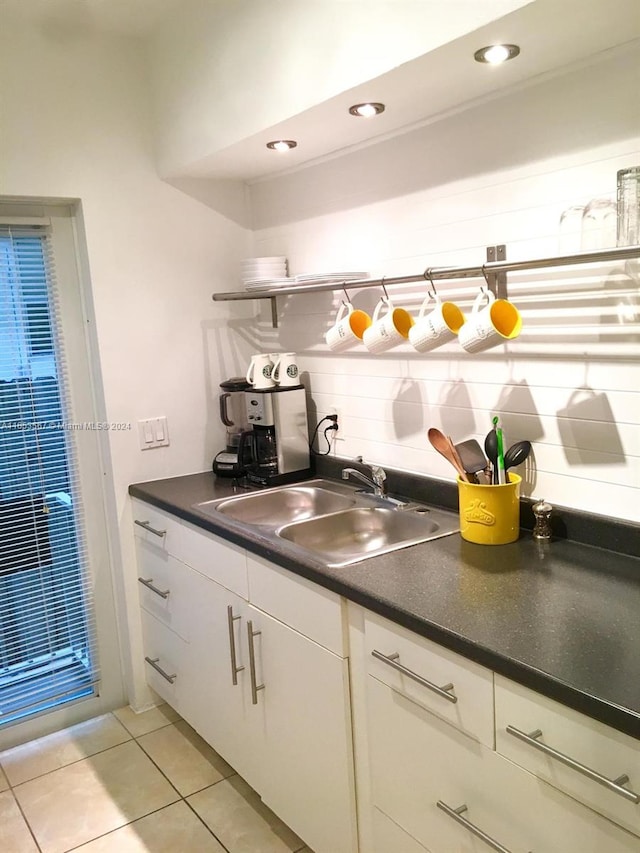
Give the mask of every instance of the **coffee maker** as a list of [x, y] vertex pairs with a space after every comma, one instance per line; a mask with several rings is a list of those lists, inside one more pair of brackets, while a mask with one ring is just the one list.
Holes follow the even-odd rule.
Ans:
[[249, 448], [249, 460], [245, 467], [246, 478], [253, 483], [265, 486], [273, 486], [298, 481], [311, 475], [305, 388], [300, 385], [289, 387], [276, 387], [265, 389], [252, 388], [244, 392], [247, 418], [252, 427], [240, 438], [239, 454], [244, 454], [245, 448]]
[[244, 377], [233, 377], [222, 382], [220, 386], [223, 392], [219, 398], [220, 418], [226, 429], [226, 448], [218, 453], [213, 460], [213, 470], [216, 475], [222, 477], [238, 477], [244, 474], [245, 463], [249, 458], [249, 449], [240, 449], [241, 436], [250, 427], [247, 418], [245, 400], [245, 390], [251, 387]]

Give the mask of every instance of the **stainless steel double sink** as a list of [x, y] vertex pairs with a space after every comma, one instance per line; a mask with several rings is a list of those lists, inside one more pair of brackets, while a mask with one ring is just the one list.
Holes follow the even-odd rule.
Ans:
[[263, 536], [273, 537], [290, 548], [291, 552], [310, 555], [331, 567], [344, 567], [373, 557], [452, 534], [459, 530], [458, 516], [453, 513], [388, 497], [380, 498], [361, 491], [348, 484], [322, 479], [315, 479], [301, 484], [287, 485], [233, 497], [195, 504], [193, 508], [210, 517], [223, 516], [248, 529], [258, 528]]

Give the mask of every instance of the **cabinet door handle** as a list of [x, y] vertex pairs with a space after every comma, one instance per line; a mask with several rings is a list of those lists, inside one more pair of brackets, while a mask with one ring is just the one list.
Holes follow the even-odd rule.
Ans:
[[246, 668], [243, 666], [237, 666], [236, 649], [234, 631], [234, 622], [241, 619], [242, 617], [233, 615], [233, 609], [230, 604], [227, 608], [229, 639], [232, 679], [232, 683], [235, 687], [238, 683], [237, 674]]
[[177, 677], [177, 674], [170, 675], [163, 670], [158, 664], [159, 658], [152, 659], [146, 655], [144, 660], [155, 670], [167, 681], [172, 685]]
[[510, 851], [492, 838], [470, 821], [461, 815], [468, 809], [466, 803], [454, 809], [442, 801], [437, 801], [436, 806], [474, 835], [480, 839], [492, 849], [498, 853], [510, 853]]
[[137, 519], [134, 519], [134, 523], [155, 535], [161, 538], [166, 535], [166, 530], [159, 530], [151, 526], [150, 521], [141, 521]]
[[538, 738], [542, 737], [542, 731], [538, 729], [528, 734], [508, 724], [506, 728], [507, 733], [571, 768], [579, 773], [611, 790], [634, 804], [640, 803], [640, 795], [629, 789], [623, 787], [629, 780], [628, 774], [623, 774], [613, 780], [606, 777], [594, 770], [580, 763], [574, 759], [539, 741]]
[[252, 622], [250, 619], [247, 624], [248, 642], [249, 653], [250, 673], [252, 700], [252, 704], [257, 705], [258, 701], [257, 692], [266, 688], [264, 683], [258, 685], [256, 677], [256, 669], [254, 643], [254, 637], [261, 635], [262, 631], [254, 631]]
[[449, 683], [440, 687], [425, 679], [404, 666], [397, 661], [399, 657], [399, 653], [395, 653], [387, 656], [375, 649], [371, 653], [373, 657], [385, 663], [394, 669], [398, 671], [450, 702], [455, 703], [459, 700], [452, 692], [454, 688], [453, 684]]
[[153, 578], [145, 579], [141, 577], [138, 577], [138, 582], [159, 596], [164, 599], [168, 599], [171, 590], [161, 590], [153, 585]]

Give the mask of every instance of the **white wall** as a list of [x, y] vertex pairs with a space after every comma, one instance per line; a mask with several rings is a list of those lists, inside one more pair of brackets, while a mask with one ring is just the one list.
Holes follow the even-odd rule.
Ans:
[[[261, 320], [265, 350], [282, 347], [299, 352], [318, 417], [338, 406], [341, 426], [338, 454], [449, 479], [453, 469], [429, 447], [426, 431], [434, 425], [459, 440], [475, 437], [482, 442], [494, 413], [501, 415], [509, 443], [526, 437], [534, 442], [535, 461], [525, 472], [525, 493], [560, 505], [640, 521], [640, 364], [640, 265], [634, 263], [509, 275], [510, 294], [523, 313], [525, 327], [519, 341], [483, 356], [468, 356], [453, 343], [429, 355], [416, 355], [407, 344], [387, 355], [370, 356], [363, 349], [339, 356], [328, 353], [323, 337], [341, 295], [321, 294], [280, 299], [281, 323], [278, 331], [270, 331], [266, 307]], [[638, 44], [601, 56], [563, 76], [554, 76], [410, 134], [281, 178], [257, 183], [251, 187], [256, 254], [288, 256], [292, 273], [368, 269], [373, 275], [412, 275], [430, 266], [475, 264], [485, 259], [484, 246], [505, 243], [510, 260], [550, 256], [580, 249], [580, 234], [560, 235], [559, 220], [563, 210], [601, 196], [615, 197], [617, 170], [640, 163], [636, 102], [639, 64]], [[480, 282], [439, 283], [438, 290], [468, 308]], [[397, 300], [416, 312], [428, 286], [394, 287]], [[355, 305], [371, 311], [380, 293], [370, 289], [354, 296]]]
[[162, 175], [178, 175], [208, 156], [414, 58], [420, 56], [530, 2], [525, 0], [350, 0], [196, 0], [162, 26], [152, 41], [152, 68], [156, 102], [159, 164]]
[[[80, 199], [82, 209], [91, 279], [86, 282], [95, 306], [96, 327], [108, 421], [132, 422], [132, 431], [112, 432], [108, 437], [125, 575], [117, 580], [127, 592], [133, 656], [139, 651], [137, 602], [127, 490], [129, 483], [207, 469], [223, 441], [222, 428], [217, 425], [217, 383], [244, 365], [247, 354], [227, 345], [226, 307], [212, 304], [211, 291], [230, 288], [236, 279], [238, 259], [246, 254], [248, 232], [158, 179], [152, 157], [146, 76], [140, 43], [73, 31], [22, 29], [5, 21], [0, 34], [0, 99], [2, 103], [2, 132], [0, 136], [0, 195]], [[137, 418], [167, 415], [171, 446], [142, 453], [138, 446]], [[132, 692], [132, 702], [144, 694]], [[138, 685], [145, 683], [137, 670]]]

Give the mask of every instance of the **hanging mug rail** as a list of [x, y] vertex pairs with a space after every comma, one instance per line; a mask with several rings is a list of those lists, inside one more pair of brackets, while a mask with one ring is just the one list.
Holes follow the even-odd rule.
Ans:
[[490, 288], [498, 298], [507, 298], [506, 273], [512, 272], [613, 261], [619, 261], [640, 257], [640, 245], [620, 247], [573, 254], [521, 261], [509, 261], [505, 260], [506, 250], [504, 244], [487, 248], [487, 263], [464, 267], [432, 267], [418, 274], [405, 276], [386, 276], [340, 282], [335, 281], [318, 284], [299, 285], [275, 290], [222, 292], [212, 294], [213, 301], [241, 301], [261, 299], [271, 299], [272, 327], [277, 328], [277, 304], [276, 297], [318, 292], [376, 287], [405, 284], [432, 280], [451, 280], [484, 277]]

